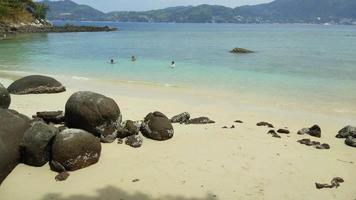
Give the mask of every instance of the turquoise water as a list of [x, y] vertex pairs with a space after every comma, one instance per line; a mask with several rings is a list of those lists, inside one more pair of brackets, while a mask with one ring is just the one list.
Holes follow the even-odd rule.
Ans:
[[[224, 89], [239, 93], [267, 94], [311, 101], [317, 99], [326, 102], [337, 102], [356, 103], [356, 26], [290, 25], [247, 25], [225, 24], [156, 24], [134, 23], [82, 22], [76, 24], [95, 25], [107, 25], [117, 27], [121, 30], [116, 32], [94, 33], [32, 34], [19, 36], [12, 39], [0, 41], [0, 70], [6, 70], [27, 71], [52, 74], [61, 74], [80, 77], [146, 82], [169, 86]], [[256, 53], [243, 55], [235, 55], [228, 52], [235, 47], [242, 47], [256, 51]], [[129, 60], [133, 54], [139, 59], [134, 64]], [[169, 65], [173, 59], [176, 63], [175, 69], [171, 69]], [[114, 57], [117, 63], [112, 65], [107, 62]]]

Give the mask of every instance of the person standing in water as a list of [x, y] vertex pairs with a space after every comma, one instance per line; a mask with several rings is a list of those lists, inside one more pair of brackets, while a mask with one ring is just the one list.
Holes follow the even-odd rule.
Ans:
[[170, 67], [173, 68], [175, 67], [175, 61], [172, 61]]
[[137, 60], [135, 56], [132, 56], [131, 59], [132, 62], [135, 62]]

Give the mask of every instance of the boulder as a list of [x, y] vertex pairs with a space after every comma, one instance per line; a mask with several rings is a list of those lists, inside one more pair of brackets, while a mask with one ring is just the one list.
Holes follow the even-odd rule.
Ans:
[[311, 136], [318, 137], [320, 138], [321, 136], [321, 128], [317, 125], [315, 125], [310, 128], [304, 128], [298, 131], [298, 134], [302, 135], [307, 134]]
[[52, 142], [54, 138], [58, 132], [58, 129], [53, 126], [45, 124], [44, 122], [34, 122], [32, 125], [24, 134], [23, 140], [20, 146], [21, 148], [21, 161], [25, 164], [38, 167], [45, 165], [49, 161]]
[[8, 91], [12, 94], [33, 94], [52, 93], [58, 93], [63, 92], [66, 90], [64, 86], [59, 82], [53, 78], [45, 76], [37, 75], [30, 75], [32, 76], [27, 76], [18, 80], [14, 82], [8, 87]]
[[63, 111], [46, 111], [44, 112], [37, 112], [36, 115], [33, 116], [33, 118], [39, 118], [46, 122], [47, 123], [61, 124], [64, 123], [65, 119], [64, 118]]
[[143, 142], [143, 138], [139, 135], [130, 135], [132, 136], [128, 136], [125, 141], [125, 144], [135, 148], [141, 147]]
[[229, 52], [239, 54], [243, 53], [241, 54], [248, 53], [253, 53], [255, 52], [247, 49], [241, 48], [235, 48]]
[[349, 146], [354, 147], [356, 148], [356, 138], [351, 136], [350, 135], [347, 139], [346, 137], [345, 144]]
[[116, 138], [117, 134], [117, 130], [119, 129], [122, 118], [120, 110], [118, 106], [114, 100], [110, 98], [100, 94], [92, 92], [87, 91], [83, 91], [74, 93], [68, 100], [65, 106], [65, 122], [68, 128], [76, 128], [85, 130], [93, 134], [98, 137], [100, 137], [103, 141], [107, 140], [109, 142]]
[[23, 136], [25, 132], [30, 126], [30, 119], [27, 117], [12, 110], [4, 109], [0, 109], [0, 184], [15, 167], [20, 161], [21, 156], [20, 151], [20, 144], [22, 141]]
[[157, 112], [150, 113], [147, 115], [141, 125], [140, 129], [143, 135], [148, 138], [161, 141], [166, 140], [167, 140], [173, 137], [174, 131], [173, 127], [170, 121], [163, 113], [159, 112], [155, 111]]
[[101, 146], [100, 139], [89, 133], [83, 130], [75, 129], [67, 129], [57, 134], [53, 142], [52, 149], [52, 159], [58, 166], [62, 165], [67, 171], [72, 171], [84, 168], [89, 166], [98, 162], [101, 152]]
[[356, 137], [356, 127], [351, 126], [347, 126], [343, 128], [338, 132], [339, 133], [335, 136], [338, 138], [348, 138], [350, 136], [355, 135]]
[[7, 89], [1, 84], [0, 85], [0, 108], [6, 109], [9, 108], [11, 102], [11, 98], [9, 93]]
[[188, 122], [190, 118], [190, 114], [188, 112], [184, 112], [182, 113], [177, 115], [171, 118], [171, 123], [182, 123], [180, 124], [186, 123]]
[[214, 123], [216, 122], [212, 120], [207, 117], [199, 117], [197, 118], [191, 119], [186, 123], [189, 124], [209, 124]]
[[117, 133], [117, 137], [122, 139], [129, 136], [133, 135], [137, 135], [139, 133], [140, 129], [140, 124], [131, 120], [126, 120], [121, 124], [121, 128], [119, 129]]

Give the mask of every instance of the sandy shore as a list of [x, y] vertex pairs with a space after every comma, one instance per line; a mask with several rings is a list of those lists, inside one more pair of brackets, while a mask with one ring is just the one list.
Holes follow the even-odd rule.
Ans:
[[[33, 200], [60, 200], [109, 199], [139, 200], [158, 199], [166, 200], [243, 199], [311, 199], [325, 199], [352, 200], [356, 198], [355, 186], [356, 182], [356, 149], [344, 145], [344, 141], [334, 138], [338, 130], [356, 121], [355, 117], [340, 115], [330, 115], [326, 113], [316, 113], [293, 109], [287, 110], [251, 106], [224, 100], [224, 96], [215, 95], [179, 88], [163, 88], [151, 86], [141, 86], [126, 84], [119, 84], [115, 87], [109, 87], [110, 83], [92, 83], [75, 80], [60, 80], [66, 85], [73, 86], [66, 92], [61, 94], [12, 96], [11, 108], [30, 116], [38, 111], [63, 110], [67, 99], [75, 91], [84, 89], [99, 92], [113, 98], [119, 104], [124, 119], [141, 120], [149, 112], [158, 110], [170, 117], [184, 111], [190, 112], [193, 117], [207, 116], [216, 121], [216, 124], [206, 125], [174, 125], [175, 133], [173, 139], [163, 142], [145, 139], [142, 148], [135, 149], [123, 144], [104, 144], [100, 162], [88, 168], [73, 172], [65, 182], [56, 182], [54, 178], [56, 174], [50, 170], [48, 165], [40, 168], [31, 167], [21, 164], [17, 166], [0, 187], [0, 200], [16, 200], [20, 199]], [[282, 139], [274, 138], [267, 134], [268, 129], [264, 127], [257, 127], [256, 122], [267, 121], [279, 128], [289, 127], [290, 135], [281, 135]], [[316, 123], [322, 127], [322, 138], [320, 139], [295, 134], [300, 128], [309, 127]], [[345, 182], [337, 189], [316, 190], [314, 182], [329, 183], [332, 178], [338, 176], [344, 178]], [[295, 142], [303, 137], [330, 144], [331, 150], [318, 150]], [[222, 129], [221, 126], [230, 126], [235, 124], [236, 129]], [[233, 123], [234, 120], [243, 120], [243, 124]], [[131, 181], [139, 178], [138, 182]]]

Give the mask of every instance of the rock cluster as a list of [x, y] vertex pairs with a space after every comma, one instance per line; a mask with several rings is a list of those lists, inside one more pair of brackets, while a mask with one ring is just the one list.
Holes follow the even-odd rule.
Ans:
[[320, 138], [321, 136], [321, 128], [317, 125], [313, 125], [312, 127], [308, 128], [304, 128], [298, 131], [298, 134], [301, 135], [307, 134], [311, 136]]
[[356, 127], [350, 126], [346, 126], [340, 130], [336, 136], [338, 138], [346, 138], [345, 140], [345, 144], [351, 147], [355, 147], [356, 149]]
[[330, 188], [337, 188], [341, 185], [339, 184], [344, 182], [343, 178], [337, 177], [336, 177], [331, 180], [331, 184], [325, 184], [319, 183], [315, 183], [317, 189]]
[[320, 142], [316, 141], [312, 141], [309, 139], [303, 139], [296, 141], [301, 144], [307, 145], [308, 146], [312, 146], [317, 149], [330, 149], [330, 145], [325, 143], [321, 144]]

